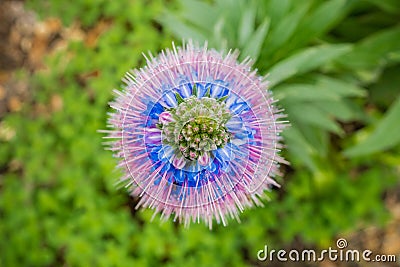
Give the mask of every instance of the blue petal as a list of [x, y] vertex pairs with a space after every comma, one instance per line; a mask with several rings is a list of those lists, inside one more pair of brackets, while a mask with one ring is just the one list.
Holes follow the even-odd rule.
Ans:
[[211, 83], [206, 83], [208, 84], [203, 85], [203, 87], [198, 90], [198, 96], [199, 98], [204, 97], [208, 90], [210, 90], [211, 93], [211, 89], [212, 85]]
[[147, 120], [145, 125], [142, 125], [148, 128], [152, 128], [155, 127], [158, 122], [158, 118], [156, 119], [149, 119]]
[[204, 96], [207, 90], [206, 89], [204, 85], [200, 83], [196, 83], [197, 92], [198, 98], [200, 98]]
[[229, 132], [236, 132], [242, 129], [243, 127], [243, 123], [241, 118], [237, 116], [233, 116], [226, 124], [225, 126], [226, 126]]
[[218, 158], [221, 163], [225, 161], [229, 161], [235, 158], [235, 156], [231, 148], [231, 145], [230, 147], [228, 143], [225, 147], [215, 150], [215, 154], [217, 158]]
[[165, 145], [160, 149], [158, 157], [160, 161], [161, 160], [167, 160], [171, 159], [171, 158], [174, 154], [174, 150], [171, 146], [167, 145]]
[[211, 97], [216, 98], [220, 98], [225, 96], [229, 93], [229, 89], [226, 87], [230, 84], [222, 80], [216, 80], [212, 83], [211, 88]]
[[175, 95], [176, 94], [172, 91], [167, 91], [169, 92], [165, 92], [162, 96], [162, 99], [165, 105], [172, 108], [177, 106], [177, 101]]
[[146, 110], [142, 112], [143, 115], [148, 116], [153, 119], [158, 119], [159, 116], [164, 110], [163, 106], [159, 103], [156, 103], [152, 101], [148, 101], [147, 105]]
[[156, 103], [153, 107], [150, 113], [150, 117], [154, 119], [158, 119], [160, 114], [164, 111], [164, 109], [162, 105], [160, 103]]
[[181, 184], [183, 183], [185, 178], [185, 174], [184, 171], [175, 169], [174, 174], [174, 175], [176, 182], [180, 183]]
[[238, 96], [236, 95], [237, 94], [231, 93], [228, 97], [225, 102], [227, 107], [230, 108], [230, 106], [236, 102], [238, 98]]
[[214, 173], [217, 169], [217, 164], [216, 166], [215, 160], [211, 162], [211, 163], [207, 165], [206, 169], [210, 172]]
[[187, 172], [188, 185], [191, 187], [201, 186], [203, 184], [208, 181], [208, 179], [206, 175], [205, 176], [206, 172], [207, 171], [203, 170], [199, 172], [191, 172], [193, 173]]
[[183, 84], [180, 84], [177, 89], [177, 91], [181, 96], [183, 98], [187, 98], [191, 96], [192, 94], [192, 85], [187, 83]]
[[248, 133], [248, 138], [250, 139], [254, 139], [254, 135], [256, 134], [256, 130], [249, 127], [246, 127], [246, 129]]
[[157, 146], [153, 148], [152, 148], [149, 155], [151, 160], [154, 162], [158, 162], [159, 160], [159, 152], [161, 148], [161, 146]]
[[229, 108], [231, 112], [236, 114], [240, 114], [244, 111], [246, 111], [250, 110], [250, 108], [246, 102], [242, 101], [236, 101], [236, 102], [232, 104]]
[[244, 140], [248, 139], [249, 135], [250, 134], [246, 131], [245, 130], [241, 131], [235, 132], [234, 138], [241, 139], [239, 140]]
[[186, 176], [189, 182], [193, 182], [195, 177], [198, 173], [199, 172], [185, 172], [186, 174]]
[[166, 172], [168, 172], [172, 165], [171, 164], [167, 162], [167, 164], [166, 162], [160, 171], [160, 175], [162, 175]]
[[177, 80], [176, 82], [178, 85], [177, 91], [181, 96], [183, 98], [187, 98], [191, 96], [192, 94], [192, 83], [190, 79], [186, 76], [185, 75], [181, 75]]

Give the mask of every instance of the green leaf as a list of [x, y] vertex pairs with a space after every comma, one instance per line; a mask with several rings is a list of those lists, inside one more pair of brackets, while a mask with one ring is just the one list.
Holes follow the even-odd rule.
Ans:
[[316, 77], [316, 82], [315, 86], [321, 88], [323, 88], [341, 97], [364, 97], [367, 95], [366, 90], [353, 84], [349, 82], [334, 78], [326, 76], [320, 75]]
[[314, 106], [307, 103], [293, 103], [290, 105], [285, 106], [287, 112], [291, 121], [298, 123], [305, 124], [313, 125], [318, 127], [338, 134], [342, 134], [342, 130], [338, 124], [327, 114], [318, 108]]
[[185, 0], [179, 2], [182, 6], [182, 11], [181, 13], [183, 18], [187, 20], [190, 24], [194, 25], [206, 31], [213, 28], [216, 21], [219, 15], [217, 10], [212, 6], [208, 3], [196, 0]]
[[241, 18], [240, 27], [239, 25], [238, 42], [239, 46], [244, 46], [246, 42], [250, 37], [254, 30], [255, 21], [256, 15], [256, 11], [254, 8], [248, 7], [244, 12], [242, 17]]
[[294, 155], [295, 158], [305, 164], [309, 169], [314, 170], [317, 168], [313, 160], [311, 155], [313, 155], [317, 152], [315, 150], [299, 131], [298, 127], [290, 127], [284, 130], [283, 135], [287, 144], [287, 148], [290, 153]]
[[313, 103], [313, 104], [324, 112], [338, 120], [346, 122], [353, 120], [365, 120], [365, 114], [361, 107], [349, 99], [342, 99], [339, 101], [328, 101], [330, 100], [322, 101], [317, 101]]
[[399, 72], [400, 74], [400, 64], [385, 69], [385, 71], [381, 74], [379, 79], [376, 83], [372, 84], [369, 88], [371, 101], [379, 105], [386, 107], [390, 106], [391, 102], [396, 98], [399, 92], [400, 77]]
[[[327, 129], [322, 128], [319, 126], [315, 126], [311, 124], [300, 124], [296, 127], [298, 127], [300, 131], [307, 141], [313, 148], [314, 150], [314, 154], [312, 155], [319, 157], [326, 157], [328, 153], [329, 141], [329, 133], [325, 130]], [[315, 160], [318, 159], [314, 157], [314, 162], [317, 166], [318, 164]]]
[[331, 61], [337, 57], [351, 50], [352, 46], [347, 44], [339, 44], [335, 45], [323, 45], [315, 47], [307, 48], [289, 57], [273, 66], [270, 71], [269, 78], [271, 82], [270, 85], [272, 87], [289, 78], [293, 76], [307, 72], [315, 69]]
[[317, 9], [305, 19], [298, 29], [298, 33], [289, 44], [293, 49], [300, 46], [328, 31], [330, 28], [346, 14], [347, 10], [348, 0], [331, 0], [329, 1], [323, 1]]
[[[221, 1], [214, 1], [216, 2], [214, 6], [215, 10], [218, 10], [219, 18], [215, 21], [215, 25], [221, 27], [217, 27], [213, 28], [215, 36], [215, 32], [219, 31], [220, 39], [215, 41], [220, 41], [221, 39], [225, 41], [229, 41], [229, 44], [232, 45], [234, 44], [235, 40], [237, 40], [240, 19], [246, 6], [253, 5], [249, 1], [239, 0], [231, 1], [233, 0], [223, 0]], [[224, 44], [218, 44], [217, 42], [216, 46], [217, 45], [224, 47]]]
[[366, 0], [369, 2], [376, 5], [377, 6], [383, 10], [389, 13], [397, 14], [400, 13], [400, 1], [396, 0], [383, 0], [385, 1], [379, 0]]
[[224, 17], [220, 17], [218, 21], [216, 21], [215, 25], [214, 25], [212, 33], [212, 37], [210, 41], [210, 45], [215, 47], [217, 49], [222, 50], [226, 50], [228, 47], [228, 40], [233, 40], [232, 37], [227, 36], [226, 27], [227, 27], [226, 22], [226, 18]]
[[[296, 9], [286, 16], [281, 19], [283, 20], [278, 21], [277, 26], [272, 27], [270, 34], [266, 37], [264, 48], [263, 58], [268, 59], [273, 55], [275, 51], [282, 47], [289, 39], [293, 34], [298, 26], [299, 22], [310, 7], [311, 1], [307, 1]], [[263, 64], [268, 65], [264, 61]]]
[[196, 84], [194, 84], [192, 90], [192, 95], [195, 95], [193, 96], [198, 97], [198, 92]]
[[400, 144], [400, 125], [399, 121], [400, 115], [400, 95], [385, 115], [385, 117], [377, 124], [375, 129], [365, 140], [358, 144], [345, 150], [344, 153], [345, 156], [352, 157], [362, 156], [374, 153], [388, 149]]
[[332, 100], [340, 100], [339, 96], [333, 92], [318, 87], [313, 84], [286, 84], [275, 88], [274, 93], [275, 98], [290, 101], [309, 101]]
[[198, 29], [192, 26], [190, 26], [180, 20], [174, 15], [170, 13], [166, 12], [161, 16], [157, 19], [170, 30], [174, 33], [173, 34], [183, 39], [192, 39], [201, 43], [207, 40], [207, 38], [205, 34]]
[[390, 59], [392, 53], [400, 50], [400, 27], [399, 26], [383, 30], [379, 32], [369, 36], [354, 46], [354, 49], [349, 53], [342, 55], [339, 60], [340, 63], [352, 69], [374, 69], [383, 65], [387, 64]]
[[244, 47], [242, 51], [242, 58], [248, 56], [254, 60], [257, 60], [259, 56], [262, 45], [268, 32], [269, 26], [269, 19], [265, 18], [263, 22], [249, 39]]
[[[277, 22], [283, 18], [290, 8], [293, 1], [291, 0], [271, 0], [269, 1], [263, 1], [267, 3], [268, 3], [264, 12], [265, 12], [267, 16], [271, 18], [272, 23], [276, 23]], [[264, 2], [262, 1], [261, 1], [259, 2]]]
[[178, 105], [184, 102], [184, 100], [179, 93], [175, 93], [176, 99], [178, 103]]
[[211, 87], [209, 86], [208, 85], [207, 90], [204, 96], [207, 97], [211, 97], [211, 95], [210, 91]]
[[354, 96], [359, 97], [363, 97], [367, 94], [365, 90], [357, 86], [347, 82], [342, 81], [338, 79], [333, 78], [321, 75], [317, 75], [319, 76], [314, 76], [314, 80], [309, 83], [303, 84], [283, 84], [276, 87], [274, 91], [274, 96], [278, 99], [282, 99], [300, 101], [310, 101], [325, 100], [338, 101], [345, 97], [350, 97]]
[[226, 100], [228, 97], [228, 95], [227, 95], [223, 97], [222, 97], [217, 100], [218, 102], [222, 102]]

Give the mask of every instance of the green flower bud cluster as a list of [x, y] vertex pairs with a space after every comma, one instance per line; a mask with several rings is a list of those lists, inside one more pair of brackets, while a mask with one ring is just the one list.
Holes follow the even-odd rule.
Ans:
[[185, 157], [191, 160], [197, 159], [202, 153], [220, 148], [226, 145], [227, 142], [229, 142], [231, 136], [227, 131], [225, 127], [218, 124], [215, 120], [205, 117], [198, 117], [191, 120], [187, 123], [183, 127], [178, 137], [178, 143], [179, 149]]
[[194, 96], [182, 100], [177, 107], [169, 110], [173, 118], [170, 122], [159, 125], [163, 133], [163, 143], [173, 146], [181, 152], [184, 157], [190, 160], [196, 160], [203, 154], [216, 149], [224, 147], [230, 141], [231, 135], [225, 126], [226, 122], [232, 117], [224, 102], [208, 97], [198, 98]]

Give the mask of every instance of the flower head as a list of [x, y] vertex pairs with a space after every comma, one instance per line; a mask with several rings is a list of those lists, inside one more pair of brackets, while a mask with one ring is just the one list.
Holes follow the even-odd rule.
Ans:
[[137, 207], [151, 208], [163, 218], [167, 219], [172, 216], [186, 225], [203, 220], [211, 228], [213, 219], [226, 226], [228, 217], [239, 219], [238, 215], [244, 208], [262, 204], [263, 191], [277, 184], [273, 179], [278, 170], [278, 164], [285, 161], [278, 155], [279, 147], [280, 133], [284, 125], [279, 119], [284, 116], [275, 108], [265, 77], [257, 76], [257, 71], [251, 69], [251, 60], [247, 59], [237, 63], [238, 51], [230, 52], [226, 55], [216, 51], [207, 49], [207, 43], [202, 48], [190, 42], [181, 47], [173, 46], [173, 50], [167, 49], [155, 57], [146, 58], [148, 66], [128, 72], [123, 80], [127, 87], [122, 91], [115, 91], [117, 95], [116, 100], [110, 106], [116, 110], [109, 118], [109, 123], [113, 129], [109, 133], [108, 138], [116, 138], [110, 144], [111, 149], [120, 160], [119, 167], [123, 168], [125, 174], [122, 178], [132, 195], [141, 197]]

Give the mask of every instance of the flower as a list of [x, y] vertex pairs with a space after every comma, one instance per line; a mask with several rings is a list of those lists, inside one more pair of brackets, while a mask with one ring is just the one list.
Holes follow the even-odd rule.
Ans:
[[127, 87], [122, 91], [115, 90], [116, 100], [110, 104], [115, 111], [109, 116], [109, 125], [114, 129], [107, 131], [108, 137], [116, 140], [110, 142], [110, 148], [120, 160], [119, 166], [123, 169], [124, 175], [121, 179], [126, 185], [132, 195], [140, 197], [137, 207], [150, 208], [161, 214], [162, 220], [171, 217], [186, 225], [202, 220], [211, 228], [214, 219], [226, 226], [228, 217], [239, 219], [238, 214], [246, 208], [255, 205], [262, 205], [264, 191], [278, 185], [272, 178], [278, 173], [279, 163], [285, 162], [278, 154], [280, 146], [280, 133], [285, 125], [279, 118], [285, 117], [276, 108], [265, 77], [257, 76], [257, 71], [251, 69], [252, 63], [249, 57], [239, 64], [238, 60], [238, 50], [225, 55], [213, 49], [207, 49], [207, 42], [202, 48], [190, 41], [181, 47], [163, 50], [157, 57], [146, 57], [147, 66], [127, 72], [123, 80]]

